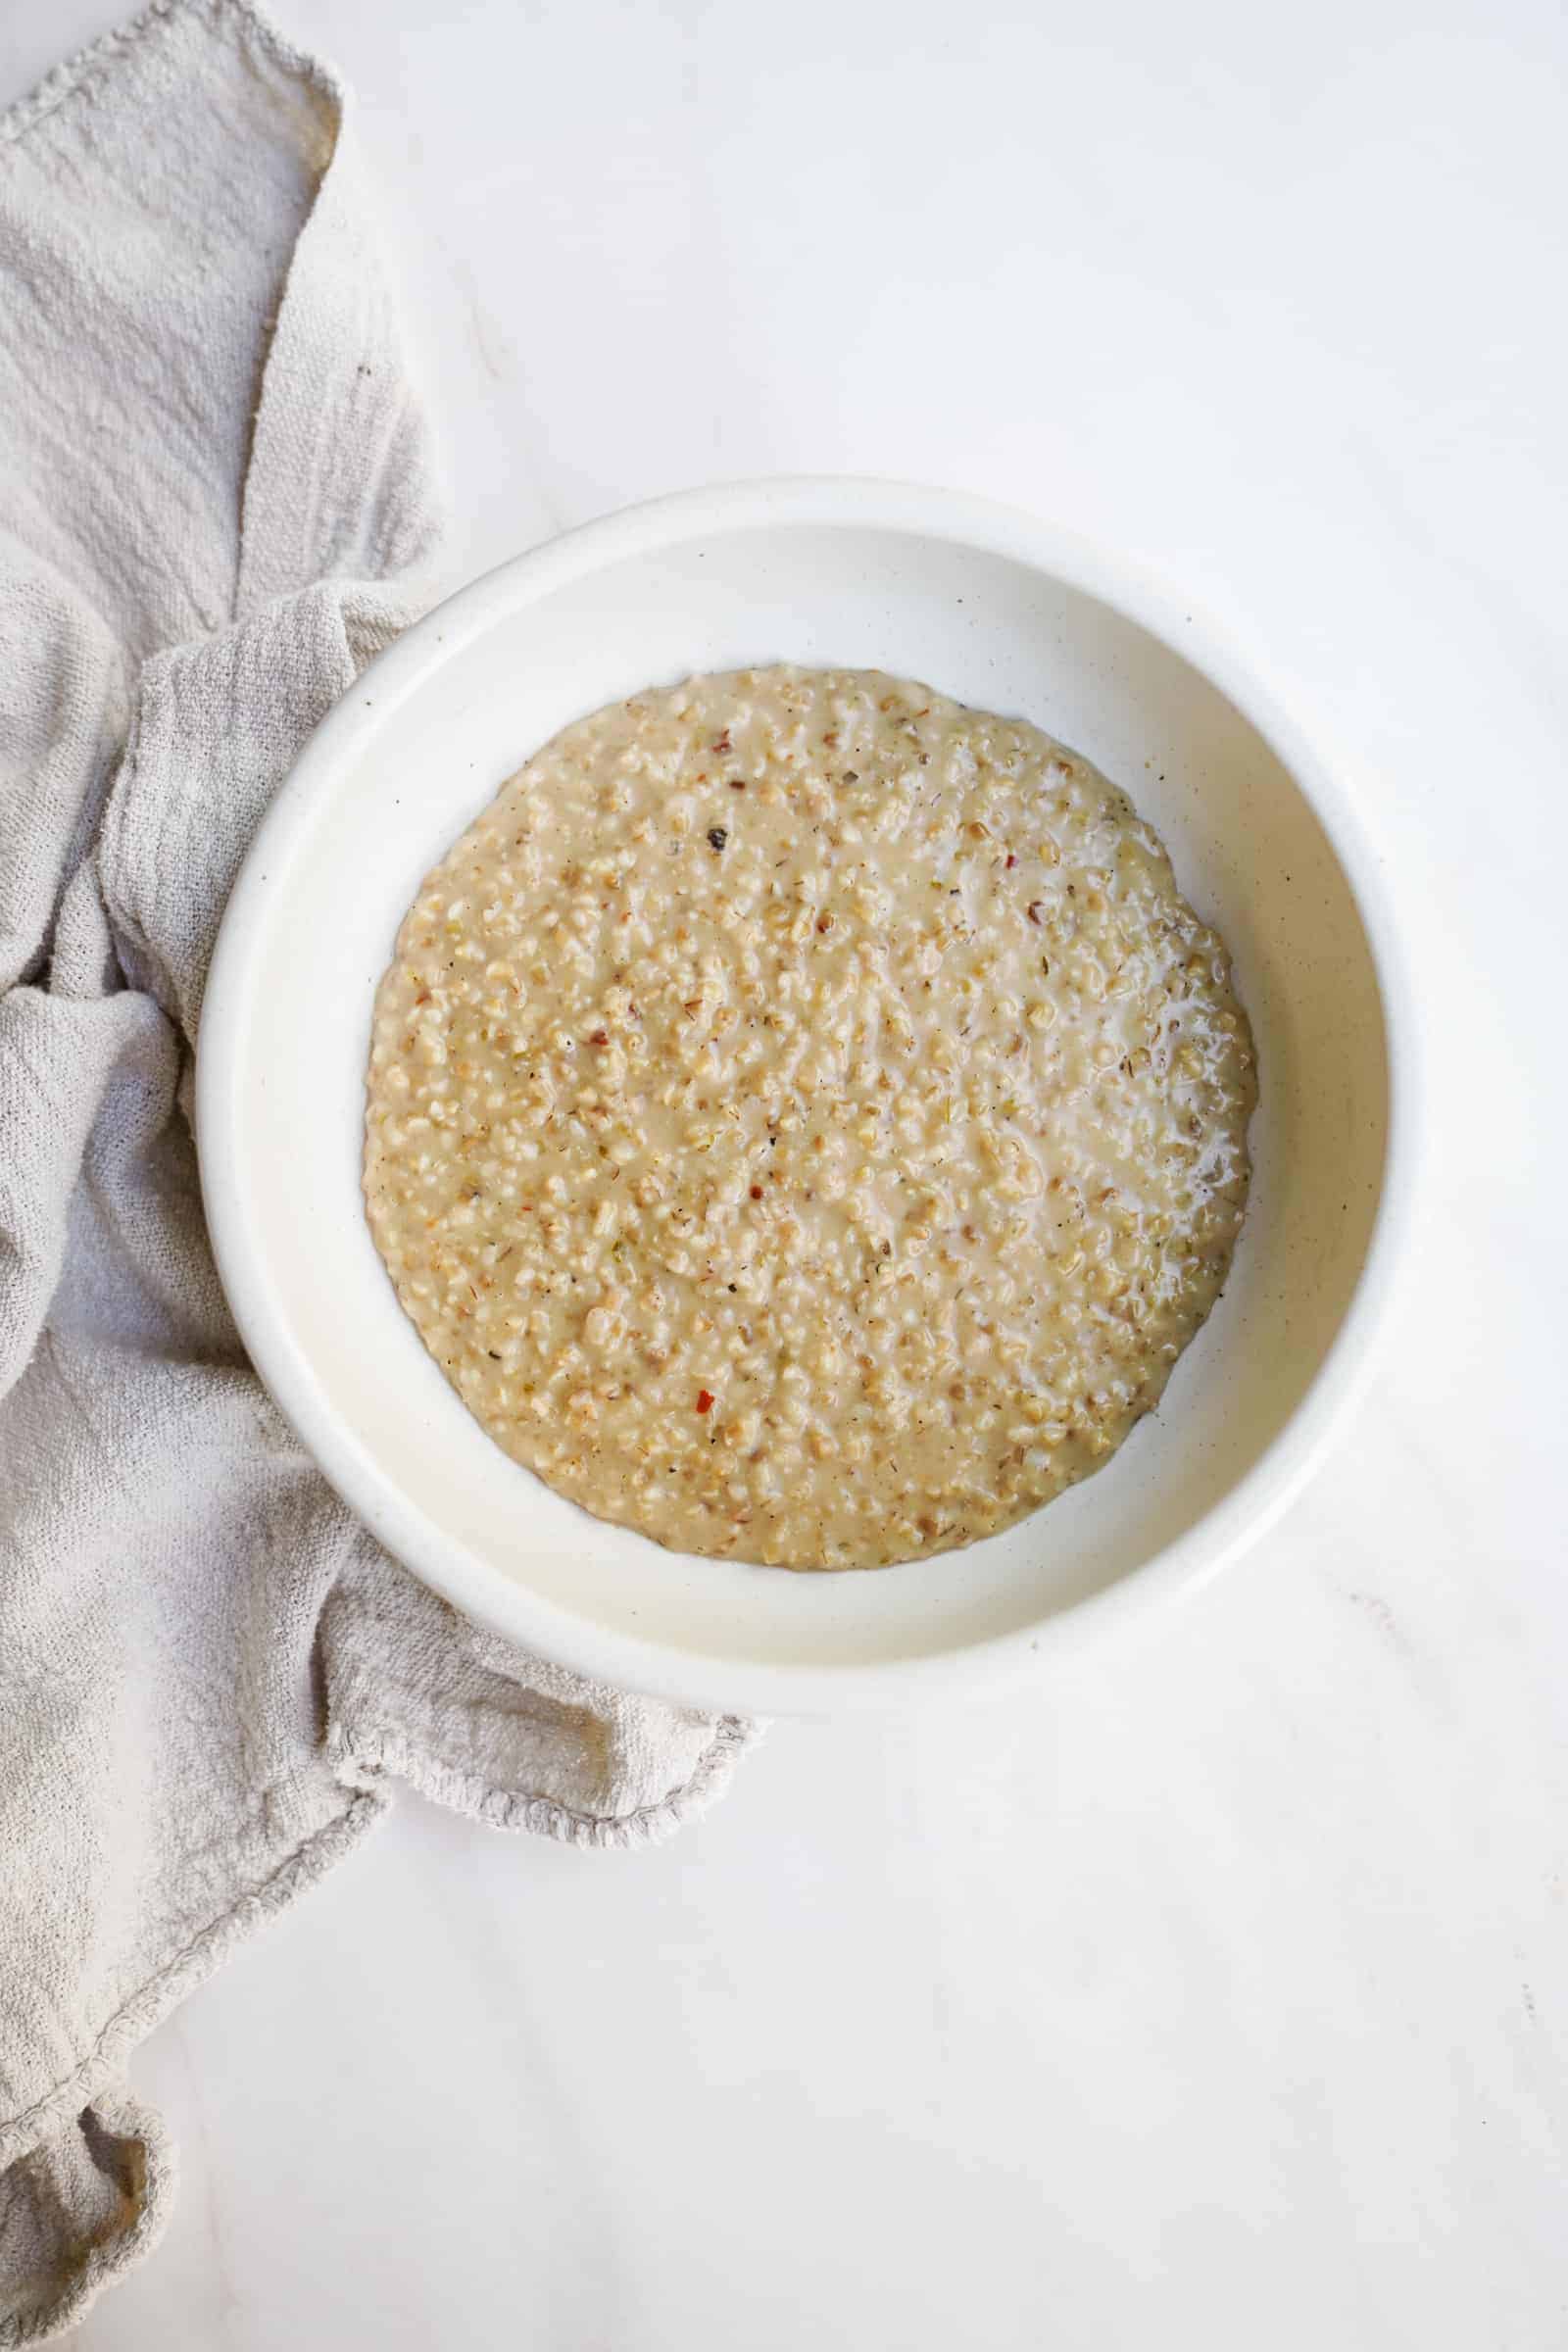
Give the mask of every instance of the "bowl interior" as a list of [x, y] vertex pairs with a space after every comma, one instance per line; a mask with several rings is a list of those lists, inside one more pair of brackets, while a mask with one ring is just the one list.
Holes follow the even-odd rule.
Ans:
[[[435, 613], [362, 680], [312, 744], [235, 896], [208, 1007], [223, 1031], [222, 1069], [203, 1072], [202, 1152], [221, 1265], [259, 1367], [330, 1476], [391, 1549], [482, 1620], [573, 1664], [679, 1696], [756, 1705], [821, 1704], [826, 1688], [998, 1645], [1014, 1652], [1159, 1554], [1191, 1563], [1215, 1554], [1267, 1503], [1266, 1458], [1323, 1364], [1355, 1290], [1382, 1186], [1388, 1103], [1383, 1006], [1359, 912], [1335, 853], [1294, 775], [1254, 725], [1184, 656], [1103, 599], [962, 532], [773, 514], [693, 525], [685, 536], [545, 565], [528, 558]], [[363, 1087], [371, 1000], [402, 915], [423, 874], [522, 760], [565, 721], [655, 680], [776, 660], [883, 668], [1041, 724], [1121, 783], [1167, 842], [1185, 894], [1228, 941], [1257, 1039], [1261, 1087], [1250, 1208], [1226, 1294], [1151, 1415], [1102, 1472], [1016, 1527], [960, 1552], [874, 1574], [805, 1577], [674, 1554], [590, 1518], [502, 1455], [469, 1418], [402, 1314], [368, 1232], [359, 1196]]]

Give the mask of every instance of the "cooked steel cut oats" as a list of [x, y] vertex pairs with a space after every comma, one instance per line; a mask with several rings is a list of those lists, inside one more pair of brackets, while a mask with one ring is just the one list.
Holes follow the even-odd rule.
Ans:
[[1220, 1291], [1244, 1212], [1252, 1050], [1222, 944], [1183, 901], [1163, 848], [1119, 790], [1039, 731], [877, 673], [767, 667], [647, 692], [566, 728], [516, 774], [420, 888], [376, 999], [364, 1178], [370, 1224], [404, 1308], [466, 1403], [501, 1447], [591, 1511], [680, 1548], [800, 1568], [878, 1566], [960, 1544], [1006, 1525], [1102, 1464], [1159, 1393]]

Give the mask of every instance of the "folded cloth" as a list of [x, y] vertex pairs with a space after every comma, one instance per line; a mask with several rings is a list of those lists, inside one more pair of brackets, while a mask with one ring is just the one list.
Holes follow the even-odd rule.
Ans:
[[156, 2240], [173, 2178], [165, 2132], [122, 2079], [128, 2050], [249, 1930], [282, 1907], [367, 1831], [397, 1777], [484, 1821], [604, 1846], [655, 1837], [721, 1787], [749, 1727], [596, 1688], [479, 1633], [384, 1556], [317, 1475], [246, 1366], [205, 1241], [185, 1102], [207, 961], [227, 890], [258, 819], [310, 727], [397, 630], [439, 537], [424, 419], [410, 387], [334, 77], [291, 49], [240, 0], [183, 0], [98, 44], [0, 124], [0, 2345], [40, 2341], [76, 2321], [95, 2292]]

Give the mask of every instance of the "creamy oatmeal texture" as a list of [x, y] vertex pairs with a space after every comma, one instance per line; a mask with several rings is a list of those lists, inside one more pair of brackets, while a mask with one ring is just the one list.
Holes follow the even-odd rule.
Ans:
[[1250, 1038], [1220, 942], [1183, 902], [1162, 846], [1118, 790], [1042, 733], [880, 673], [767, 667], [653, 690], [569, 727], [525, 765], [422, 885], [376, 999], [364, 1174], [370, 1224], [405, 1309], [468, 1407], [503, 1448], [589, 1510], [681, 1548], [801, 1568], [877, 1566], [958, 1545], [1009, 1523], [1100, 1465], [1152, 1404], [1220, 1291], [1244, 1211], [1254, 1078]]

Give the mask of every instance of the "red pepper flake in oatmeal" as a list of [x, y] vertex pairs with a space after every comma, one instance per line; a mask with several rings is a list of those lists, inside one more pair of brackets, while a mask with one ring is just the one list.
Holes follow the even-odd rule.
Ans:
[[710, 1409], [714, 1401], [713, 1394], [706, 1389], [701, 1389], [698, 1394], [696, 1400], [695, 1409], [699, 1415], [706, 1415]]

